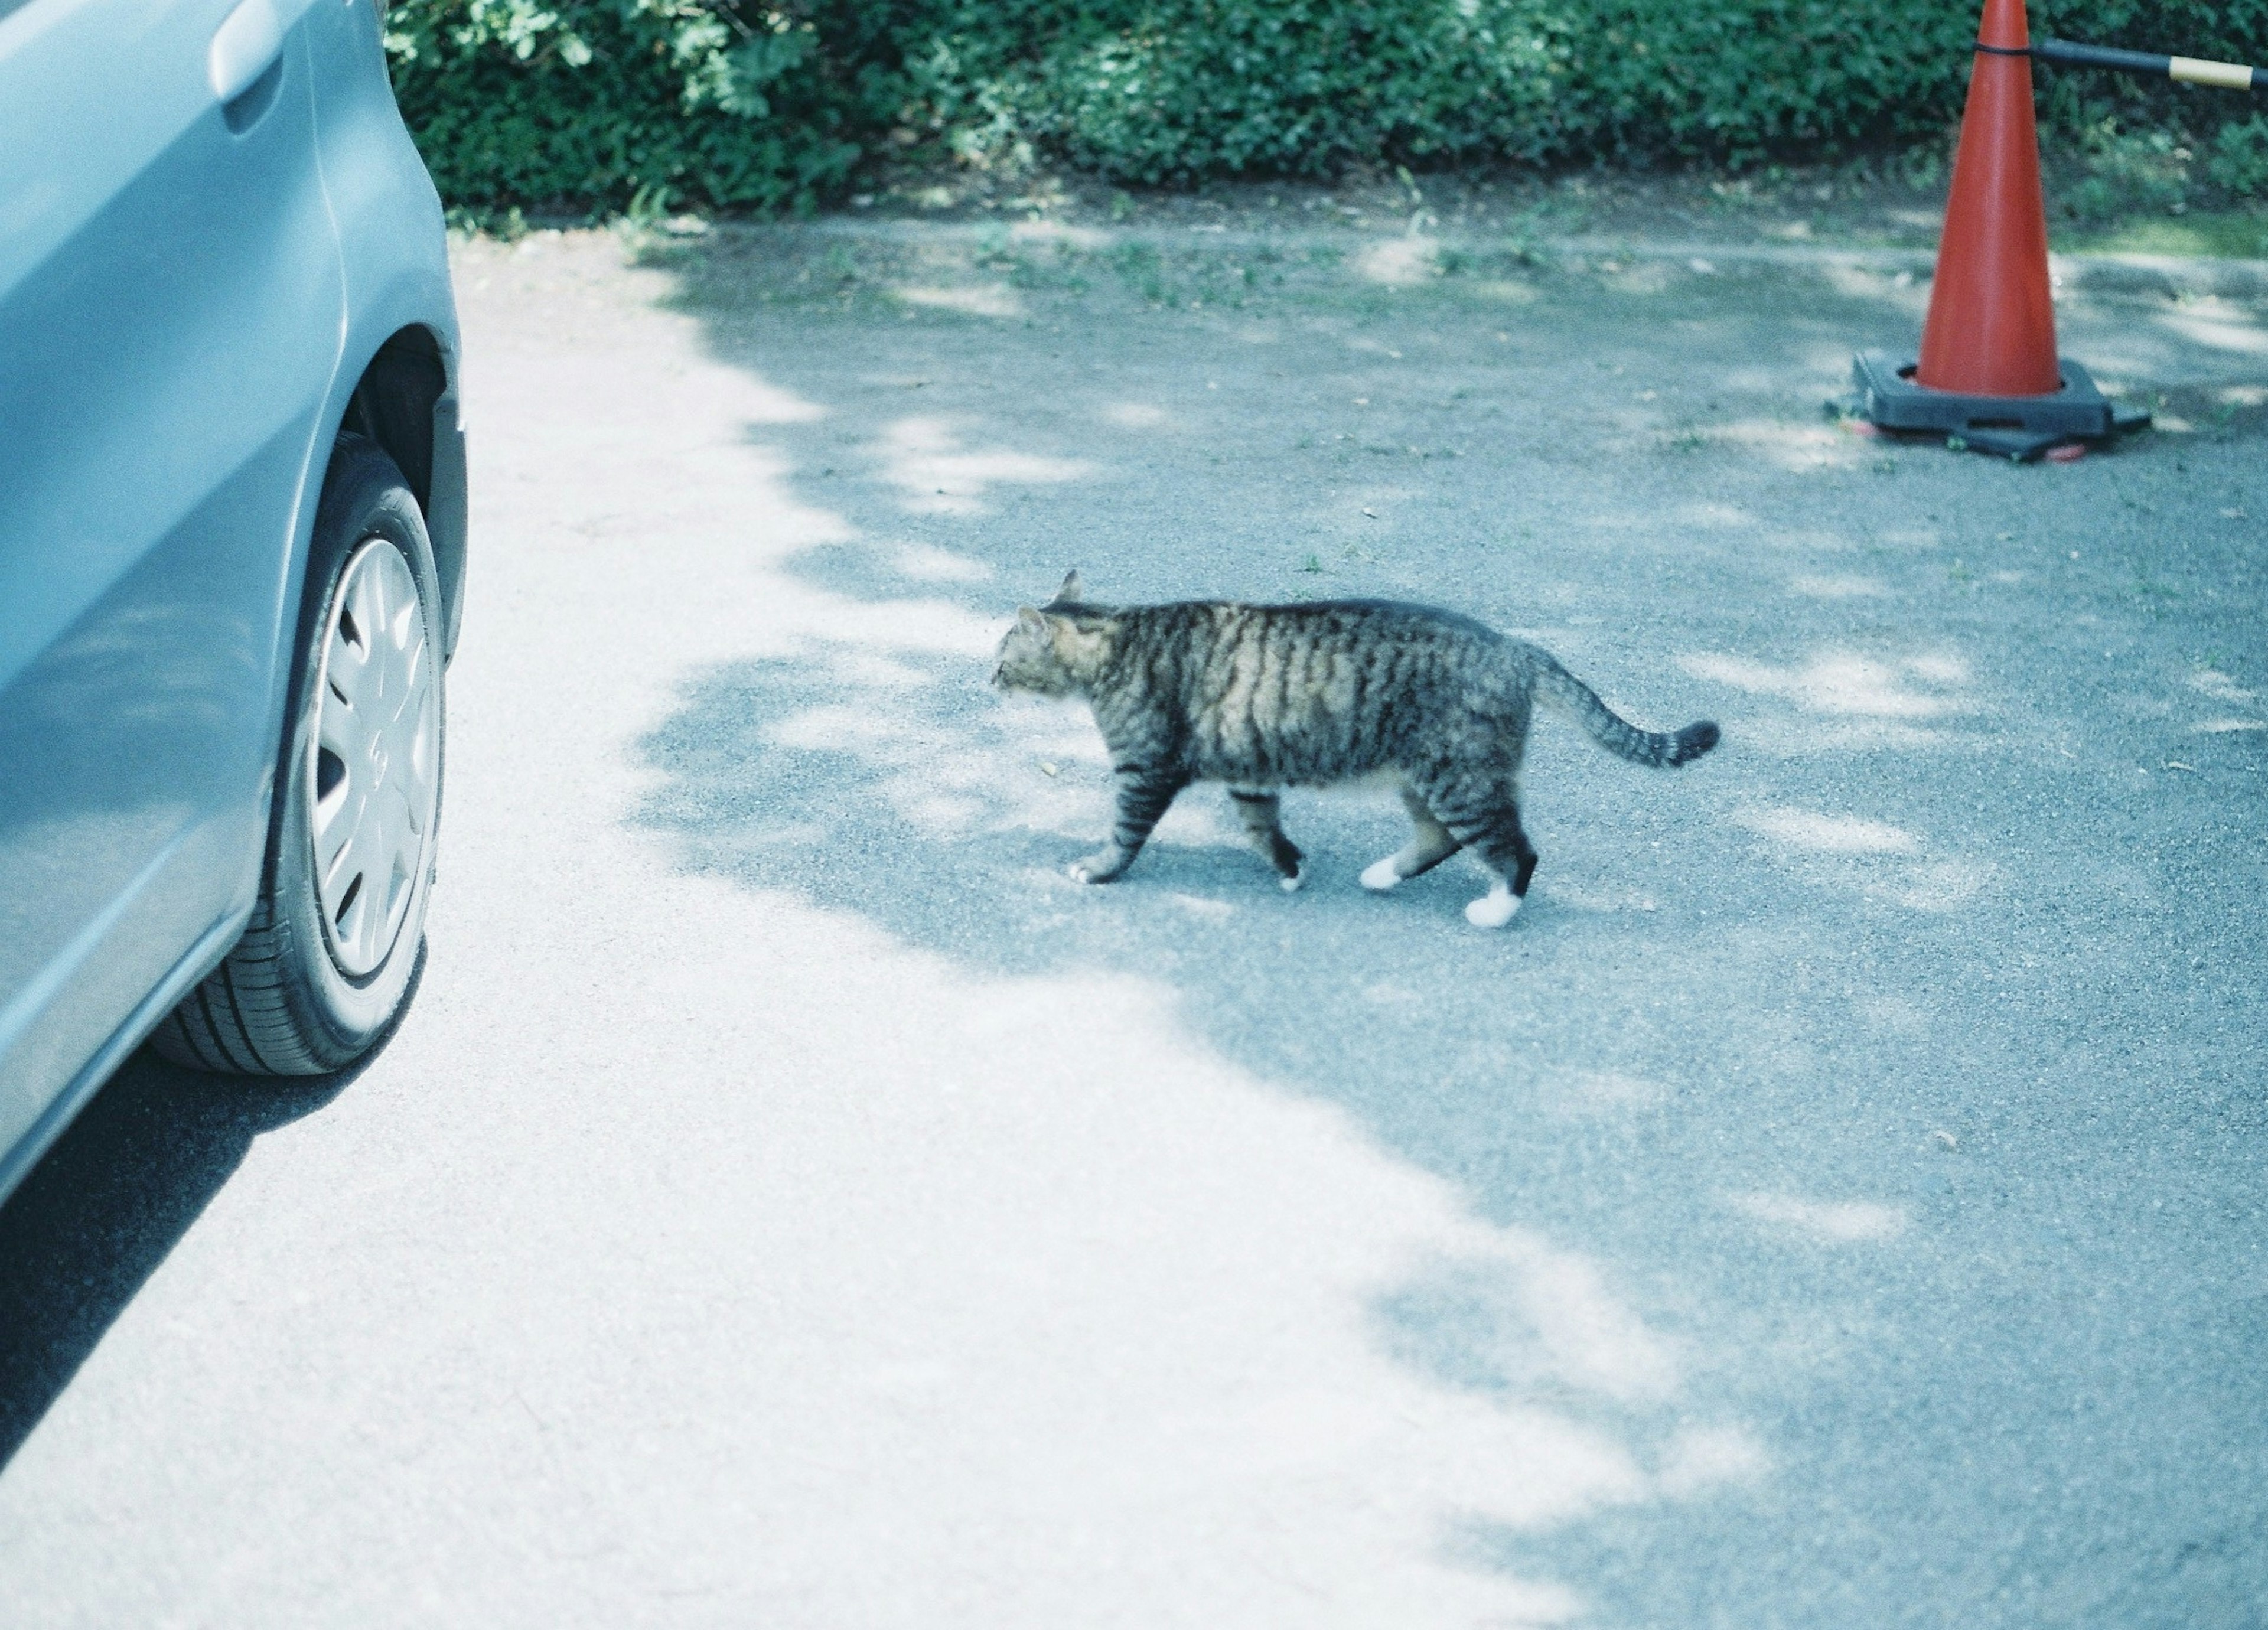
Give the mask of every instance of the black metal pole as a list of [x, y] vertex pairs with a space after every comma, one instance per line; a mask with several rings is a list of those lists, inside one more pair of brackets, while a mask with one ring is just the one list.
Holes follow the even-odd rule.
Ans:
[[2094, 46], [2046, 38], [2022, 50], [1977, 44], [1974, 49], [1989, 55], [2025, 55], [2059, 65], [2101, 68], [2213, 87], [2252, 92], [2268, 88], [2268, 81], [2252, 67], [2247, 65]]

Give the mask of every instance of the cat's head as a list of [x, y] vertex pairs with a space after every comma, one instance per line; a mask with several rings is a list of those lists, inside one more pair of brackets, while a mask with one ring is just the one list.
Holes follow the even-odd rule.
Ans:
[[1095, 624], [1097, 608], [1086, 606], [1077, 570], [1068, 574], [1053, 599], [1044, 608], [1020, 607], [1016, 623], [1000, 641], [992, 682], [998, 688], [1054, 697], [1066, 696], [1081, 689], [1100, 652], [1102, 638]]

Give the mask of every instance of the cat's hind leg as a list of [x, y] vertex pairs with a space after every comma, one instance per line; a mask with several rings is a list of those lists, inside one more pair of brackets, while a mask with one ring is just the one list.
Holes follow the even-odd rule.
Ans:
[[1490, 892], [1467, 905], [1465, 917], [1475, 927], [1502, 928], [1517, 913], [1527, 892], [1539, 858], [1522, 829], [1519, 815], [1517, 765], [1498, 765], [1478, 774], [1453, 771], [1419, 782], [1413, 789], [1455, 845], [1472, 848], [1491, 879]]
[[1508, 924], [1522, 904], [1539, 858], [1521, 829], [1516, 804], [1508, 799], [1487, 811], [1468, 839], [1489, 874], [1491, 887], [1487, 894], [1468, 904], [1464, 915], [1474, 926], [1495, 930]]
[[1276, 793], [1256, 789], [1232, 787], [1229, 793], [1252, 844], [1279, 874], [1279, 884], [1286, 892], [1299, 889], [1304, 880], [1303, 853], [1284, 833], [1280, 822], [1280, 796]]
[[1404, 848], [1370, 865], [1359, 876], [1364, 888], [1375, 891], [1389, 890], [1403, 880], [1421, 874], [1455, 853], [1462, 845], [1440, 822], [1425, 800], [1407, 785], [1400, 793], [1413, 825], [1412, 837]]

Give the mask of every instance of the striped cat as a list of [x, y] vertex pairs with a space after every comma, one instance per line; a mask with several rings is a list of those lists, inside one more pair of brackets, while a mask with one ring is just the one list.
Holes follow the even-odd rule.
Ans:
[[1700, 720], [1672, 734], [1644, 733], [1615, 714], [1545, 651], [1453, 613], [1406, 603], [1362, 600], [1263, 607], [1209, 601], [1122, 608], [1086, 603], [1075, 570], [1046, 607], [1024, 607], [1001, 644], [993, 682], [1003, 689], [1086, 699], [1107, 744], [1117, 778], [1117, 819], [1110, 843], [1071, 869], [1081, 882], [1107, 883], [1123, 874], [1175, 795], [1195, 781], [1225, 782], [1252, 841], [1292, 890], [1304, 880], [1303, 855], [1280, 826], [1279, 794], [1284, 786], [1373, 782], [1396, 787], [1416, 828], [1409, 844], [1360, 874], [1365, 888], [1386, 890], [1470, 846], [1489, 872], [1491, 889], [1465, 910], [1475, 926], [1499, 928], [1517, 912], [1538, 860], [1519, 822], [1520, 771], [1536, 699], [1565, 711], [1600, 745], [1632, 763], [1677, 767], [1711, 750], [1720, 736], [1716, 724]]

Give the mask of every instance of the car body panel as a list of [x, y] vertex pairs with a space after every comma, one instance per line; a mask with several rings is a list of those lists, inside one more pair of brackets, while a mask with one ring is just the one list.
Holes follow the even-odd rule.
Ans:
[[29, 114], [32, 140], [0, 142], [0, 1198], [132, 1045], [231, 948], [261, 883], [307, 547], [327, 457], [372, 356], [404, 329], [425, 337], [442, 370], [452, 454], [408, 447], [462, 515], [461, 441], [454, 436], [456, 331], [439, 205], [391, 100], [371, 0], [263, 0], [282, 37], [275, 63], [227, 107], [213, 92], [210, 45], [235, 0], [36, 0], [0, 18], [0, 107]]

